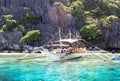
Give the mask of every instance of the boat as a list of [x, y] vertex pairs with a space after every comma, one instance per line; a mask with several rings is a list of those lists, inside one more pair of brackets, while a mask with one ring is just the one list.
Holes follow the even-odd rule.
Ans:
[[118, 57], [114, 57], [113, 60], [120, 60], [120, 56], [116, 56]]
[[[68, 60], [75, 59], [90, 55], [94, 55], [106, 60], [106, 58], [102, 56], [100, 55], [102, 54], [98, 54], [102, 51], [98, 52], [99, 51], [95, 52], [91, 52], [87, 50], [85, 49], [87, 48], [80, 47], [77, 45], [75, 45], [76, 41], [77, 43], [82, 40], [79, 36], [78, 38], [76, 33], [76, 35], [73, 39], [72, 34], [70, 30], [69, 29], [68, 37], [66, 38], [62, 38], [61, 36], [61, 32], [59, 27], [58, 37], [58, 40], [51, 40], [47, 43], [46, 43], [42, 46], [37, 49], [37, 51], [41, 52], [37, 55], [43, 55], [49, 58], [53, 61], [63, 61]], [[25, 60], [27, 56], [30, 56], [28, 55], [24, 56], [25, 57], [18, 59], [21, 60]], [[53, 38], [55, 38], [54, 36]], [[36, 57], [35, 58], [36, 60]]]
[[[61, 61], [73, 59], [79, 58], [83, 56], [83, 54], [80, 54], [86, 51], [84, 48], [78, 48], [78, 46], [76, 46], [72, 43], [77, 42], [79, 42], [80, 39], [76, 37], [77, 38], [72, 38], [72, 35], [69, 29], [69, 38], [63, 38], [62, 40], [61, 36], [61, 32], [59, 27], [59, 40], [55, 41], [52, 41], [52, 44], [46, 45], [47, 46], [42, 46], [40, 49], [41, 54], [44, 54], [48, 57], [54, 61]], [[51, 49], [46, 48], [48, 47]]]
[[55, 53], [51, 51], [50, 51], [47, 49], [43, 48], [41, 51], [42, 54], [44, 54], [48, 57], [54, 61], [61, 61], [74, 59], [82, 57], [83, 55], [79, 53], [75, 53], [67, 54], [63, 52], [64, 53]]

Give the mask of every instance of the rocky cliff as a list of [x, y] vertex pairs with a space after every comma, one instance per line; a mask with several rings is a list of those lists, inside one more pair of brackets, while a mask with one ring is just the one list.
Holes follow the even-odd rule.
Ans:
[[[76, 22], [74, 17], [70, 14], [61, 8], [60, 5], [54, 5], [54, 2], [61, 2], [66, 5], [67, 5], [67, 0], [0, 0], [0, 29], [4, 20], [2, 20], [2, 16], [8, 14], [13, 14], [14, 18], [15, 19], [19, 20], [23, 15], [25, 13], [29, 13], [38, 17], [40, 21], [38, 22], [40, 23], [32, 27], [32, 29], [39, 29], [41, 31], [42, 37], [42, 41], [40, 41], [40, 45], [45, 43], [50, 40], [53, 36], [55, 36], [58, 31], [58, 27], [61, 27], [63, 34], [67, 34], [69, 31], [70, 28], [74, 34], [75, 31], [77, 31], [75, 24]], [[101, 27], [101, 28], [103, 35], [103, 39], [104, 39], [100, 45], [102, 47], [107, 48], [105, 47], [116, 48], [120, 48], [120, 23], [119, 25], [120, 21], [119, 19], [115, 21], [110, 25], [112, 25], [110, 29], [106, 29]], [[6, 35], [4, 37], [3, 33], [0, 33], [0, 36], [4, 38]], [[8, 41], [10, 37], [8, 37], [7, 41], [8, 43]], [[10, 41], [13, 43], [14, 45], [14, 41]], [[19, 41], [18, 39], [17, 42]], [[1, 39], [0, 41], [2, 41]], [[21, 38], [21, 35], [20, 36]], [[5, 39], [6, 41], [6, 38]]]
[[114, 49], [112, 48], [120, 49], [120, 19], [116, 19], [111, 21], [110, 22], [110, 26], [111, 24], [110, 28], [107, 28], [101, 27], [102, 32], [103, 40], [101, 44], [102, 47], [106, 48], [110, 48]]
[[23, 36], [22, 33], [23, 32], [14, 31], [8, 34], [0, 32], [0, 50], [6, 49], [13, 50], [22, 50], [21, 45], [19, 43], [20, 38]]
[[75, 30], [76, 32], [75, 24], [75, 20], [73, 16], [61, 8], [60, 5], [54, 5], [54, 2], [58, 2], [59, 1], [66, 5], [67, 4], [67, 0], [21, 0], [23, 1], [19, 0], [0, 0], [0, 27], [1, 29], [3, 22], [4, 24], [4, 20], [3, 15], [10, 14], [12, 14], [14, 18], [14, 19], [19, 20], [21, 17], [22, 19], [23, 14], [28, 13], [29, 13], [38, 17], [40, 21], [39, 20], [39, 24], [36, 24], [38, 25], [32, 27], [32, 29], [37, 29], [41, 31], [42, 36], [42, 40], [39, 45], [41, 45], [45, 43], [50, 40], [53, 36], [55, 36], [58, 31], [59, 27], [61, 27], [61, 32], [62, 30], [63, 34], [65, 34], [70, 31], [67, 30], [71, 29], [73, 33]]

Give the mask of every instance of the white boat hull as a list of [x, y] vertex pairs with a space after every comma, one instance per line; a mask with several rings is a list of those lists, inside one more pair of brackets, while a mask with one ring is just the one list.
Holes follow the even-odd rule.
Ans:
[[71, 54], [64, 56], [60, 57], [60, 59], [56, 61], [62, 61], [67, 60], [74, 59], [82, 57], [82, 55], [78, 54]]
[[54, 53], [53, 53], [50, 51], [46, 49], [43, 49], [42, 54], [44, 54], [48, 57], [54, 61], [60, 61], [73, 59], [78, 58], [84, 56], [78, 53], [69, 54], [65, 55]]

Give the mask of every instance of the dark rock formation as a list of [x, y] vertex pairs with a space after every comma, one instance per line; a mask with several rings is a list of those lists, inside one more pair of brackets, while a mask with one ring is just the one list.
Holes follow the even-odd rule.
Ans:
[[43, 21], [46, 22], [48, 18], [46, 14], [47, 14], [48, 10], [48, 9], [54, 2], [59, 1], [65, 4], [67, 4], [67, 0], [21, 0], [23, 1], [19, 0], [0, 0], [0, 15], [9, 14], [10, 14], [10, 13], [14, 15], [17, 20], [18, 18], [22, 17], [23, 13], [29, 12], [30, 13], [36, 15], [40, 17], [42, 17]]
[[75, 28], [75, 21], [73, 17], [65, 11], [58, 5], [54, 5], [54, 2], [61, 2], [66, 5], [67, 5], [67, 0], [21, 0], [23, 1], [19, 0], [0, 0], [0, 15], [2, 18], [2, 15], [9, 14], [13, 14], [14, 18], [15, 19], [19, 20], [23, 15], [25, 13], [29, 13], [33, 15], [35, 15], [40, 19], [40, 23], [37, 25], [32, 27], [32, 29], [39, 29], [41, 31], [42, 37], [42, 41], [40, 42], [40, 46], [41, 45], [50, 40], [58, 31], [58, 27], [67, 27], [62, 29], [66, 31], [68, 31], [69, 29], [73, 30], [77, 30]]
[[50, 21], [53, 26], [60, 27], [66, 27], [71, 24], [72, 20], [72, 18], [73, 18], [71, 14], [69, 14], [58, 5], [55, 5], [51, 7], [48, 9], [48, 16]]
[[0, 35], [0, 50], [4, 49], [15, 50], [22, 50], [21, 47], [21, 45], [19, 43], [20, 38], [23, 36], [21, 32], [15, 31], [8, 34], [4, 33], [1, 32]]
[[103, 34], [102, 37], [103, 35], [103, 40], [101, 44], [102, 47], [107, 48], [115, 48], [120, 49], [120, 19], [116, 19], [109, 22], [111, 22], [111, 27], [109, 28], [105, 28], [101, 27], [101, 29]]

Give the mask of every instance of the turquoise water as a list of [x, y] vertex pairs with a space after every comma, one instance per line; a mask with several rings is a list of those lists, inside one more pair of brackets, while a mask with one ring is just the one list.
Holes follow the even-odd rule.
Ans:
[[[118, 61], [105, 61], [102, 59], [97, 57], [91, 56], [86, 57], [78, 59], [65, 61], [61, 62], [48, 62], [42, 61], [36, 60], [38, 61], [32, 60], [16, 60], [20, 57], [18, 56], [10, 55], [8, 56], [4, 55], [0, 55], [0, 81], [120, 81], [120, 62]], [[46, 57], [42, 58], [39, 58], [44, 60]]]

